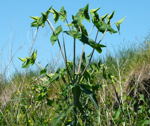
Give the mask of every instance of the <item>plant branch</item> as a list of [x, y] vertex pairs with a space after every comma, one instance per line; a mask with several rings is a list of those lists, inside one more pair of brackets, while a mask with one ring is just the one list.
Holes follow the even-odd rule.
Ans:
[[85, 44], [83, 44], [82, 51], [79, 63], [78, 70], [78, 74], [79, 74], [81, 69], [82, 59], [84, 51]]
[[[91, 55], [88, 63], [81, 74], [79, 80], [79, 82], [81, 78], [90, 64], [92, 60], [93, 54], [94, 56], [95, 49], [93, 49], [91, 53]], [[102, 35], [101, 39], [99, 40], [98, 44], [100, 44], [103, 39], [105, 35], [107, 30], [105, 30], [105, 31]], [[95, 43], [96, 42], [98, 35], [99, 31], [97, 31], [95, 39]]]
[[75, 74], [76, 62], [75, 60], [76, 56], [76, 39], [74, 37], [73, 48], [73, 79], [75, 79]]
[[68, 80], [70, 77], [71, 82], [72, 80], [71, 76], [70, 71], [67, 64], [67, 55], [66, 51], [65, 40], [63, 35], [62, 33], [63, 39], [63, 46], [65, 59], [65, 63], [67, 72], [69, 76]]
[[[65, 63], [66, 68], [68, 73], [70, 73], [68, 68], [67, 61], [66, 48], [64, 44], [65, 44], [64, 39], [63, 37], [64, 52], [63, 54], [63, 50], [61, 46], [59, 38], [57, 39], [59, 40], [57, 40], [59, 48], [61, 52], [61, 54]], [[51, 22], [47, 19], [47, 23], [49, 24], [50, 28], [55, 35], [55, 30]], [[71, 82], [72, 81], [71, 74], [68, 74], [70, 78]]]
[[[66, 60], [63, 52], [63, 50], [60, 43], [59, 39], [57, 40], [59, 48], [61, 52], [61, 54], [65, 63]], [[55, 29], [50, 21], [47, 19], [47, 23], [49, 24], [50, 28], [55, 35]]]

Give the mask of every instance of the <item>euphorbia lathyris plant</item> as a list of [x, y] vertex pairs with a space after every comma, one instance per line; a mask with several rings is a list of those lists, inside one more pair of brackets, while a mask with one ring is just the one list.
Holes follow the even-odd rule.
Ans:
[[[41, 70], [41, 74], [45, 74], [49, 79], [51, 85], [54, 81], [63, 80], [64, 84], [68, 85], [66, 89], [66, 90], [71, 91], [72, 97], [72, 103], [69, 104], [72, 106], [73, 112], [72, 121], [70, 121], [70, 125], [88, 125], [89, 122], [88, 117], [89, 116], [86, 109], [88, 109], [89, 108], [84, 108], [89, 101], [88, 98], [91, 101], [97, 110], [99, 106], [96, 99], [95, 91], [98, 87], [94, 83], [92, 75], [94, 69], [91, 69], [91, 63], [93, 55], [95, 50], [99, 53], [102, 53], [102, 48], [106, 46], [102, 44], [101, 43], [106, 33], [108, 32], [111, 34], [118, 33], [120, 30], [120, 24], [123, 22], [124, 18], [123, 18], [115, 23], [116, 28], [115, 30], [112, 26], [112, 22], [111, 21], [113, 17], [115, 12], [113, 12], [110, 14], [106, 14], [102, 16], [100, 16], [98, 12], [100, 8], [93, 9], [89, 10], [89, 5], [87, 5], [83, 8], [79, 9], [79, 10], [76, 14], [72, 16], [72, 20], [68, 21], [67, 17], [67, 13], [63, 6], [60, 10], [60, 11], [53, 9], [55, 8], [50, 7], [46, 12], [42, 13], [40, 17], [30, 17], [34, 20], [31, 24], [32, 27], [36, 27], [38, 29], [41, 27], [45, 27], [46, 22], [48, 24], [52, 32], [52, 34], [50, 37], [50, 41], [53, 45], [57, 43], [63, 59], [65, 64], [65, 68], [59, 69], [55, 73], [51, 74], [47, 73], [46, 69]], [[72, 62], [69, 61], [67, 57], [67, 52], [64, 37], [60, 37], [60, 34], [65, 34], [72, 37], [72, 41], [73, 49], [72, 55], [73, 53], [73, 58]], [[34, 50], [31, 57], [23, 58], [25, 59], [21, 58], [20, 59], [23, 63], [23, 67], [27, 67], [34, 64], [36, 59], [36, 53]], [[75, 60], [77, 59], [76, 52], [76, 42], [77, 40], [83, 43], [83, 48], [78, 62]], [[92, 25], [92, 28], [95, 33], [95, 37], [94, 39], [90, 38], [90, 35], [88, 31], [83, 23], [83, 20], [86, 20], [88, 23]], [[61, 20], [64, 24], [64, 26], [60, 25], [55, 28], [54, 27], [52, 23], [49, 19], [49, 18], [52, 14], [53, 16], [54, 22], [58, 24], [58, 20]], [[91, 47], [92, 51], [89, 56], [86, 56], [84, 50], [84, 46], [87, 45]], [[102, 35], [101, 39], [97, 40], [99, 35]], [[81, 117], [80, 121], [79, 117]]]

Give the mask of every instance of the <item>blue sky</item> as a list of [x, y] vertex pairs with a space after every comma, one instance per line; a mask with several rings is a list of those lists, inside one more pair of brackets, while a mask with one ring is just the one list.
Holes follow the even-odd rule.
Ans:
[[[100, 14], [110, 13], [114, 10], [116, 12], [115, 16], [114, 21], [116, 21], [125, 16], [127, 18], [124, 22], [121, 27], [121, 34], [111, 35], [107, 34], [103, 42], [108, 47], [103, 51], [106, 53], [115, 52], [119, 49], [131, 45], [129, 44], [136, 45], [143, 41], [146, 36], [150, 31], [150, 7], [149, 9], [150, 1], [148, 0], [107, 0], [78, 0], [74, 1], [68, 0], [15, 0], [1, 0], [0, 3], [0, 44], [0, 63], [1, 73], [7, 66], [7, 72], [11, 72], [15, 70], [14, 68], [21, 70], [21, 63], [18, 59], [18, 57], [23, 57], [28, 56], [32, 41], [32, 33], [36, 30], [30, 27], [31, 20], [28, 16], [38, 16], [42, 12], [52, 6], [57, 9], [60, 9], [63, 5], [71, 16], [73, 14], [80, 8], [84, 7], [88, 3], [90, 4], [90, 8], [96, 8], [101, 7]], [[49, 40], [50, 36], [49, 31], [51, 30], [47, 27], [39, 30], [38, 36], [34, 45], [34, 49], [38, 49], [38, 60], [41, 64], [46, 65], [46, 62], [50, 62], [53, 60], [54, 63], [59, 61], [60, 55], [55, 51], [57, 48], [55, 45], [53, 50]], [[69, 55], [71, 58], [71, 44], [67, 42], [67, 50], [69, 51]], [[79, 47], [78, 51], [79, 53], [81, 49]], [[13, 56], [13, 62], [10, 61]]]

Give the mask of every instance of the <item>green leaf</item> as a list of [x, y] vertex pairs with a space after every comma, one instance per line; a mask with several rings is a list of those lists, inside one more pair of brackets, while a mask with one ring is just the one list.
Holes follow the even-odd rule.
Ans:
[[119, 32], [120, 30], [120, 25], [125, 19], [125, 17], [124, 17], [115, 23], [118, 30]]
[[97, 9], [91, 9], [90, 12], [92, 14], [97, 12], [100, 8], [95, 8]]
[[90, 46], [94, 49], [96, 49], [97, 52], [101, 53], [102, 51], [102, 49], [100, 48], [105, 47], [107, 46], [100, 44], [98, 44], [93, 40], [89, 38], [85, 35], [81, 33], [74, 30], [70, 30], [72, 31], [65, 31], [65, 33], [75, 38], [80, 40], [81, 42]]
[[18, 58], [23, 62], [22, 67], [25, 68], [29, 67], [29, 66], [34, 64], [37, 57], [37, 51], [33, 51], [32, 55], [31, 56], [31, 57], [22, 58]]
[[61, 25], [59, 26], [55, 29], [55, 34], [58, 35], [62, 32], [62, 28]]
[[55, 24], [59, 19], [60, 16], [59, 11], [58, 13], [55, 9], [51, 9], [53, 10], [49, 12], [53, 13], [54, 17]]
[[64, 8], [63, 6], [60, 10], [60, 19], [63, 21], [65, 21], [67, 16], [67, 13], [65, 9]]
[[115, 11], [113, 11], [111, 15], [108, 15], [108, 19], [111, 20], [113, 17], [115, 13]]
[[44, 27], [46, 22], [48, 18], [49, 12], [50, 14], [51, 7], [45, 12], [41, 13], [41, 17], [34, 16], [36, 17], [31, 16], [31, 17], [34, 21], [31, 23], [31, 27], [35, 27], [39, 28], [40, 26]]
[[88, 10], [89, 12], [89, 5], [88, 4], [83, 8], [79, 9], [79, 10], [75, 16], [79, 23], [80, 22], [81, 23], [83, 19], [85, 19], [89, 21], [90, 21], [90, 18]]
[[72, 16], [73, 22], [72, 23], [74, 27], [75, 27], [77, 31], [82, 33], [83, 34], [87, 35], [88, 37], [88, 33], [84, 25], [82, 24], [80, 24], [82, 23], [78, 21], [74, 15], [73, 18]]
[[121, 110], [119, 109], [115, 112], [114, 119], [117, 120], [118, 120], [120, 116], [121, 112]]
[[88, 85], [84, 84], [81, 84], [79, 85], [81, 89], [84, 93], [88, 95], [91, 101], [91, 103], [92, 101], [96, 109], [98, 109], [99, 108], [98, 103], [96, 99], [95, 94], [89, 89], [92, 88]]
[[30, 16], [30, 18], [32, 18], [33, 20], [37, 20], [41, 17], [36, 16], [32, 17], [34, 16]]
[[58, 39], [58, 36], [54, 34], [52, 34], [50, 38], [50, 40], [52, 44], [53, 46]]
[[54, 101], [50, 99], [47, 99], [47, 104], [48, 106], [52, 106], [52, 105]]
[[64, 31], [65, 33], [73, 37], [74, 38], [78, 38], [79, 39], [81, 35], [80, 33], [74, 30], [70, 30], [72, 31]]
[[25, 58], [19, 58], [22, 62], [26, 62], [28, 60]]
[[31, 58], [34, 62], [36, 60], [37, 56], [37, 51], [34, 51], [31, 56]]
[[143, 120], [138, 122], [138, 126], [146, 126], [150, 125], [150, 120]]
[[83, 12], [84, 18], [89, 21], [90, 21], [90, 18], [88, 10], [89, 12], [89, 5], [87, 4], [84, 9]]
[[104, 33], [105, 31], [109, 31], [111, 33], [117, 33], [117, 31], [116, 31], [112, 28], [110, 24], [107, 24], [103, 21], [100, 20], [98, 21], [93, 22], [96, 27], [99, 31], [99, 32]]
[[50, 40], [53, 46], [55, 43], [58, 39], [58, 35], [62, 32], [62, 28], [61, 25], [57, 27], [52, 35], [51, 34]]
[[45, 68], [40, 71], [40, 75], [45, 74], [47, 71], [47, 69]]
[[104, 14], [106, 15], [101, 16], [101, 20], [104, 21], [108, 15], [109, 14]]

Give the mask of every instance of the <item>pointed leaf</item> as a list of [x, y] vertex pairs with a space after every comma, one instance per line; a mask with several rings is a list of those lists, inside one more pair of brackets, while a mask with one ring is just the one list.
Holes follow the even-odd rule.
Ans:
[[104, 14], [106, 15], [101, 16], [101, 20], [104, 21], [108, 15], [109, 14]]
[[90, 13], [94, 13], [98, 11], [100, 8], [95, 8], [97, 9], [92, 9], [91, 8]]
[[115, 13], [115, 11], [113, 11], [111, 15], [108, 15], [108, 19], [111, 20], [113, 17]]
[[89, 21], [90, 21], [90, 18], [88, 10], [89, 12], [89, 5], [87, 4], [84, 9], [83, 15], [84, 13], [84, 18]]
[[62, 28], [61, 25], [59, 26], [55, 29], [55, 34], [58, 35], [62, 32]]
[[52, 34], [50, 38], [50, 40], [52, 44], [53, 46], [58, 39], [58, 36], [54, 34]]
[[91, 101], [91, 103], [92, 101], [94, 105], [97, 110], [99, 108], [98, 103], [93, 92], [90, 90], [91, 87], [85, 84], [81, 84], [79, 85], [81, 89], [84, 93], [88, 95]]
[[25, 58], [19, 58], [22, 62], [26, 62], [28, 60]]
[[45, 67], [44, 70], [43, 68], [40, 72], [40, 75], [45, 74], [46, 74], [47, 70]]
[[62, 28], [61, 25], [57, 27], [52, 35], [51, 34], [50, 40], [53, 46], [55, 43], [58, 39], [58, 35], [62, 32]]
[[49, 10], [49, 12], [53, 14], [55, 23], [59, 20], [60, 15], [59, 12], [52, 8], [52, 9]]
[[33, 51], [32, 55], [31, 56], [31, 57], [22, 58], [18, 58], [23, 62], [22, 67], [25, 68], [29, 67], [29, 66], [34, 64], [37, 57], [37, 51]]
[[30, 18], [32, 18], [33, 20], [37, 20], [41, 17], [35, 16], [30, 16]]
[[85, 35], [81, 33], [74, 30], [71, 31], [65, 31], [65, 33], [75, 38], [80, 40], [81, 42], [90, 46], [94, 49], [96, 49], [97, 52], [101, 53], [102, 51], [102, 49], [101, 48], [106, 46], [99, 44], [98, 44], [93, 40], [89, 38]]
[[63, 6], [60, 10], [60, 19], [63, 21], [65, 21], [67, 16], [67, 13], [65, 9], [64, 8]]
[[125, 17], [124, 17], [115, 23], [118, 30], [119, 32], [120, 30], [120, 25], [125, 19]]

